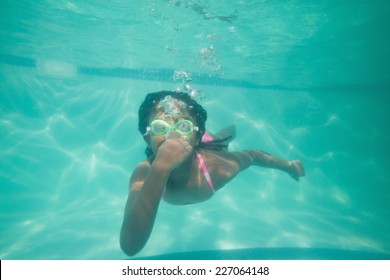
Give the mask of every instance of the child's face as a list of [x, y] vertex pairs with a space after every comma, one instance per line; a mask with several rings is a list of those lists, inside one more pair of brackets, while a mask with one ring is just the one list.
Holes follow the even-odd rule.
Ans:
[[[174, 114], [166, 109], [167, 107], [160, 103], [157, 104], [154, 111], [149, 118], [149, 125], [153, 121], [157, 119], [163, 120], [169, 124], [173, 126], [180, 120], [188, 120], [192, 122], [194, 127], [198, 126], [188, 112], [187, 106], [180, 101], [175, 100], [174, 110]], [[183, 136], [176, 130], [172, 130], [166, 134], [160, 135], [156, 135], [153, 133], [148, 133], [144, 138], [149, 147], [153, 152], [154, 155], [156, 155], [159, 148], [164, 141], [169, 137], [176, 137], [178, 138]], [[185, 136], [188, 140], [189, 144], [194, 148], [196, 144], [196, 130], [194, 129], [190, 135]]]

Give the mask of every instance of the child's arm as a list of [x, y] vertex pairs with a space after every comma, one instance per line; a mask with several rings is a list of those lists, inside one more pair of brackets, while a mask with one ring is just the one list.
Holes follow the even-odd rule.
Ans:
[[170, 174], [155, 161], [152, 165], [147, 166], [147, 162], [141, 163], [134, 171], [130, 180], [130, 192], [126, 204], [123, 222], [120, 237], [120, 244], [122, 249], [127, 255], [132, 256], [139, 252], [145, 245], [149, 237], [153, 227], [155, 218], [159, 204], [164, 188]]
[[271, 168], [278, 169], [287, 173], [291, 176], [294, 180], [299, 181], [299, 177], [305, 176], [305, 171], [303, 165], [299, 160], [289, 161], [275, 157], [275, 156], [259, 150], [254, 151], [249, 151], [252, 155], [253, 159], [253, 165]]
[[[305, 171], [303, 165], [299, 160], [291, 161], [284, 160], [259, 150], [250, 150], [246, 151], [214, 153], [215, 167], [214, 171], [218, 174], [215, 179], [217, 180], [217, 188], [221, 187], [228, 182], [239, 173], [252, 165], [281, 170], [289, 174], [294, 180], [298, 181], [300, 176], [301, 177], [305, 175]], [[209, 162], [213, 164], [213, 161]]]
[[178, 138], [176, 139], [169, 139], [162, 144], [152, 164], [146, 161], [137, 166], [132, 175], [130, 181], [130, 193], [126, 204], [123, 223], [121, 228], [120, 241], [121, 248], [127, 255], [132, 256], [138, 253], [145, 245], [151, 233], [162, 194], [167, 182], [171, 171], [183, 161], [190, 153], [193, 148]]

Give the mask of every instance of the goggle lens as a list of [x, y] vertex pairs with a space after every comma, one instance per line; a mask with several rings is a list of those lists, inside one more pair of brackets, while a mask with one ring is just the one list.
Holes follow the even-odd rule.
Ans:
[[152, 122], [151, 125], [152, 132], [156, 135], [161, 135], [167, 133], [171, 128], [167, 123], [159, 120], [156, 120]]
[[180, 134], [184, 135], [188, 135], [192, 133], [193, 131], [193, 123], [191, 121], [187, 120], [181, 120], [175, 124], [175, 130], [179, 132]]

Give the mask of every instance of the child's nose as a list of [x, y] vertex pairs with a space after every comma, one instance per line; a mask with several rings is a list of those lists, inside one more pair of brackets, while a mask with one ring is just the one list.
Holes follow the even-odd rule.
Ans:
[[181, 134], [179, 133], [175, 130], [174, 129], [171, 135], [172, 137], [177, 138], [181, 137]]

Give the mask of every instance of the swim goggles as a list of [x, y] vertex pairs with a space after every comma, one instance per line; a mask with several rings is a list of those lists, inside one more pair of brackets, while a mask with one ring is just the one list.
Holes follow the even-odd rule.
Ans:
[[172, 125], [165, 121], [161, 119], [156, 119], [151, 122], [150, 126], [147, 127], [147, 132], [143, 135], [146, 135], [151, 132], [154, 135], [162, 135], [171, 134], [174, 130], [176, 131], [183, 136], [186, 136], [191, 135], [194, 130], [197, 131], [199, 130], [198, 127], [194, 127], [193, 123], [189, 120], [185, 119], [181, 119], [178, 121], [173, 125]]

